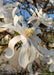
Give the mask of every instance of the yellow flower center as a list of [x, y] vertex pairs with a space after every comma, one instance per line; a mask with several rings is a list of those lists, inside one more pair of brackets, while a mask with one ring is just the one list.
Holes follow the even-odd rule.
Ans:
[[29, 29], [25, 31], [25, 33], [26, 37], [27, 37], [31, 38], [34, 34], [34, 30], [30, 28], [27, 28]]

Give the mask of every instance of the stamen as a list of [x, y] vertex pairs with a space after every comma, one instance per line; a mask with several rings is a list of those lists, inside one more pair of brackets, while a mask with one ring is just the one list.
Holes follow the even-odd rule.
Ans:
[[34, 34], [34, 30], [30, 28], [27, 28], [29, 29], [25, 31], [25, 33], [26, 37], [27, 37], [31, 38]]

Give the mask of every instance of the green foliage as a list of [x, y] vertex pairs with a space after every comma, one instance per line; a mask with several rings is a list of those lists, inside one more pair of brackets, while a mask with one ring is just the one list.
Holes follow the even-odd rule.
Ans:
[[0, 44], [2, 44], [2, 41], [0, 41]]
[[54, 75], [54, 73], [49, 71], [49, 69], [48, 67], [45, 71], [41, 72], [41, 74], [39, 75]]

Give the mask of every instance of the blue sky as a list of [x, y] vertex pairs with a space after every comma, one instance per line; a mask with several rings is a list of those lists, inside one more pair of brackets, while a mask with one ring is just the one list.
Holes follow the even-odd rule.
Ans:
[[[54, 21], [54, 14], [50, 14], [50, 16]], [[4, 0], [5, 4], [7, 1], [13, 1], [11, 0]], [[12, 0], [15, 1], [17, 0]], [[47, 16], [46, 15], [46, 17], [47, 17]]]

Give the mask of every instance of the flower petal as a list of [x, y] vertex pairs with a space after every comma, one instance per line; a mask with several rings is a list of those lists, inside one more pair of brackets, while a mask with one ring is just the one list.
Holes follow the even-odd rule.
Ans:
[[9, 29], [15, 31], [19, 33], [21, 33], [20, 28], [16, 28], [18, 27], [12, 25], [12, 23], [8, 24], [2, 24], [2, 22], [0, 27], [8, 28]]
[[7, 48], [6, 51], [5, 57], [9, 59], [13, 57], [14, 54], [14, 50], [13, 50], [9, 48]]
[[28, 19], [28, 24], [32, 21], [38, 18], [35, 16], [34, 18], [33, 16]]
[[50, 58], [49, 57], [49, 62], [46, 63], [51, 64], [53, 63], [54, 65], [54, 56]]
[[0, 26], [0, 27], [4, 27], [12, 30], [16, 30], [14, 26], [12, 26], [12, 23], [8, 23], [10, 24], [4, 24]]
[[29, 45], [26, 39], [24, 39], [25, 44], [24, 42], [23, 45], [21, 49], [21, 51], [19, 57], [19, 63], [21, 67], [26, 68], [29, 62], [29, 58], [28, 60], [29, 56]]
[[[18, 27], [18, 31], [20, 34], [24, 34], [26, 28], [27, 30], [27, 28], [23, 23], [24, 18], [21, 16], [19, 16], [15, 15], [14, 20], [14, 24], [17, 30]], [[20, 22], [22, 25], [22, 26], [19, 24]]]
[[36, 35], [41, 33], [43, 32], [39, 29], [36, 29], [35, 34], [36, 32]]
[[41, 39], [36, 36], [35, 36], [31, 39], [33, 40], [35, 45], [36, 45], [37, 51], [43, 56], [44, 54], [46, 58], [47, 57], [54, 56], [54, 50], [48, 50], [42, 47], [41, 44]]
[[0, 22], [0, 27], [4, 25], [4, 23], [2, 22]]
[[49, 70], [51, 71], [49, 72], [54, 72], [54, 64], [51, 64]]
[[2, 11], [0, 11], [0, 18], [4, 18], [4, 13], [3, 15]]
[[28, 70], [30, 73], [30, 75], [33, 75], [32, 64], [29, 64], [28, 66]]
[[39, 28], [37, 27], [41, 24], [40, 23], [39, 21], [36, 21], [33, 26], [33, 28], [36, 28], [34, 29]]
[[8, 48], [6, 49], [7, 51], [5, 55], [6, 58], [12, 58], [14, 54], [14, 47], [16, 43], [20, 41], [22, 36], [20, 35], [21, 36], [17, 36], [12, 39], [9, 41]]
[[22, 16], [19, 16], [15, 15], [14, 20], [14, 25], [16, 26], [19, 20], [20, 23], [23, 23], [23, 19], [24, 20]]
[[0, 0], [0, 6], [1, 8], [3, 4], [3, 0]]
[[40, 53], [38, 49], [38, 40], [40, 44], [41, 43], [41, 39], [39, 39], [36, 35], [31, 38], [32, 40], [32, 42], [36, 49], [36, 53], [37, 52], [42, 56], [44, 55]]
[[35, 16], [36, 14], [34, 10], [33, 11], [31, 7], [30, 10]]
[[54, 50], [48, 50], [44, 48], [40, 45], [40, 42], [39, 44], [39, 48], [41, 53], [43, 54], [47, 57], [52, 56], [54, 56]]
[[[16, 13], [20, 12], [19, 8], [18, 10], [17, 7], [15, 7], [12, 12], [13, 19], [14, 17], [16, 14]], [[18, 4], [19, 6], [19, 3]]]
[[29, 63], [32, 63], [35, 59], [36, 53], [36, 49], [33, 44], [32, 42], [33, 41], [29, 39], [29, 40], [31, 44], [31, 50], [29, 55], [30, 55]]

